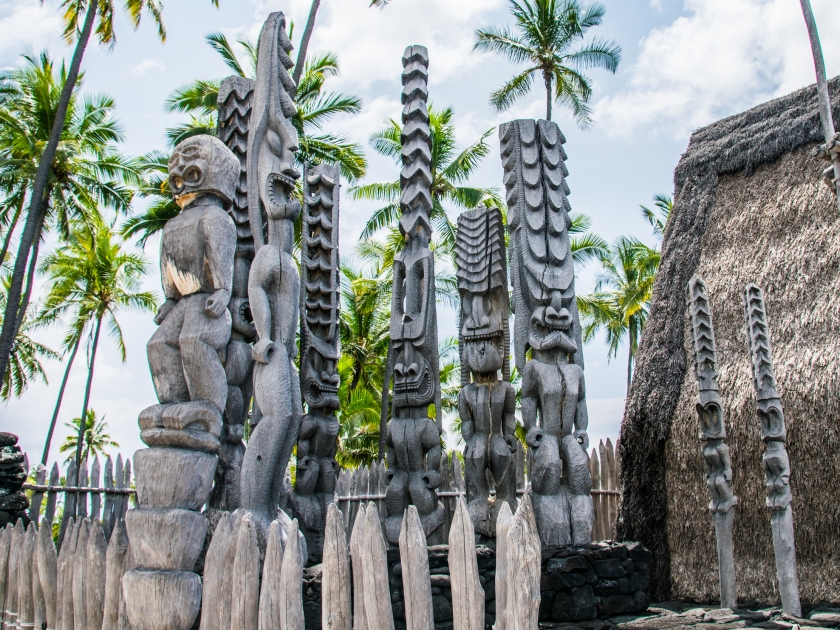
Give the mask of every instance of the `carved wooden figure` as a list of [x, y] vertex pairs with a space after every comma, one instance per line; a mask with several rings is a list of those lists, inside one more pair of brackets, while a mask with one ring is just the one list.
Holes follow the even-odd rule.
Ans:
[[[574, 267], [568, 232], [570, 224], [563, 135], [556, 124], [547, 121], [517, 120], [500, 126], [501, 154], [505, 175], [511, 250], [511, 275], [514, 294], [514, 351], [516, 363], [522, 374], [522, 418], [527, 432], [527, 442], [532, 452], [531, 497], [542, 544], [548, 546], [582, 545], [590, 543], [594, 517], [591, 493], [591, 480], [586, 453], [588, 420], [583, 370], [581, 331], [575, 296]], [[532, 350], [532, 361], [525, 361], [527, 348]]]
[[261, 229], [252, 229], [255, 252], [248, 283], [248, 297], [258, 339], [253, 348], [255, 416], [256, 422], [241, 467], [240, 504], [252, 513], [261, 552], [265, 553], [266, 538], [271, 521], [280, 518], [286, 524], [290, 520], [278, 507], [280, 496], [284, 494], [283, 480], [303, 415], [298, 376], [294, 361], [297, 352], [295, 338], [298, 322], [300, 281], [293, 255], [294, 223], [301, 211], [300, 203], [293, 196], [295, 181], [301, 176], [294, 166], [294, 154], [297, 150], [297, 135], [289, 119], [297, 112], [293, 100], [295, 87], [287, 71], [293, 64], [288, 54], [293, 49], [285, 31], [285, 18], [280, 12], [269, 15], [261, 34], [249, 129], [247, 158], [248, 206], [251, 227], [268, 224], [267, 240]]
[[321, 560], [328, 505], [334, 501], [338, 465], [335, 458], [339, 425], [335, 413], [340, 406], [338, 396], [339, 380], [337, 365], [339, 358], [339, 260], [338, 256], [339, 170], [337, 166], [321, 164], [306, 171], [305, 205], [303, 221], [301, 274], [302, 294], [300, 333], [301, 357], [301, 392], [309, 408], [301, 425], [297, 447], [297, 466], [295, 487], [289, 498], [293, 516], [298, 519], [306, 539], [311, 561], [317, 562]]
[[[389, 543], [398, 544], [403, 512], [409, 504], [415, 505], [427, 537], [443, 523], [444, 511], [435, 490], [440, 483], [439, 469], [441, 454], [439, 437], [442, 429], [435, 293], [434, 256], [429, 247], [432, 232], [429, 214], [432, 208], [431, 189], [431, 144], [428, 111], [428, 52], [425, 47], [415, 45], [407, 48], [403, 56], [403, 84], [401, 206], [400, 230], [406, 240], [405, 248], [395, 256], [390, 328], [391, 338], [383, 390], [383, 415], [387, 413], [390, 381], [394, 381], [392, 413], [387, 432], [389, 483], [385, 500], [387, 512], [385, 533]], [[431, 404], [436, 408], [435, 420], [430, 419], [428, 409]]]
[[724, 441], [726, 437], [725, 420], [717, 379], [716, 351], [711, 309], [706, 286], [701, 277], [694, 275], [688, 283], [688, 301], [690, 310], [699, 394], [696, 407], [700, 422], [700, 438], [703, 442], [702, 451], [706, 466], [706, 482], [712, 498], [709, 507], [715, 526], [720, 579], [721, 607], [735, 609], [737, 605], [732, 529], [736, 506], [738, 501], [731, 488], [732, 470], [728, 447]]
[[[160, 325], [148, 344], [149, 362], [159, 403], [140, 413], [141, 438], [150, 448], [136, 452], [138, 509], [128, 511], [125, 519], [136, 569], [126, 572], [121, 582], [128, 616], [134, 630], [164, 628], [189, 630], [200, 608], [200, 578], [192, 571], [203, 546], [207, 524], [198, 510], [206, 503], [218, 461], [219, 439], [227, 403], [228, 385], [221, 357], [231, 337], [231, 317], [228, 307], [233, 286], [236, 228], [225, 208], [232, 203], [240, 173], [239, 160], [220, 140], [209, 136], [197, 136], [178, 144], [169, 162], [169, 185], [182, 211], [164, 227], [161, 249], [161, 272], [166, 300], [154, 320]], [[80, 534], [77, 549], [84, 550], [85, 537]]]
[[763, 462], [767, 492], [767, 504], [770, 514], [779, 590], [784, 612], [800, 618], [802, 611], [799, 597], [790, 485], [790, 463], [785, 444], [787, 435], [783, 407], [777, 388], [770, 344], [770, 335], [762, 290], [754, 284], [749, 284], [745, 287], [744, 300], [747, 335], [762, 438], [766, 445]]
[[[509, 300], [507, 288], [507, 259], [505, 249], [504, 226], [500, 209], [482, 207], [459, 214], [455, 253], [458, 286], [461, 302], [459, 338], [462, 372], [462, 387], [459, 397], [459, 413], [462, 423], [462, 432], [466, 445], [464, 453], [468, 510], [476, 531], [487, 536], [494, 535], [497, 509], [505, 501], [516, 510], [516, 481], [514, 464], [516, 450], [515, 419], [516, 393], [509, 381]], [[488, 471], [492, 477], [497, 492], [491, 505], [487, 477]]]

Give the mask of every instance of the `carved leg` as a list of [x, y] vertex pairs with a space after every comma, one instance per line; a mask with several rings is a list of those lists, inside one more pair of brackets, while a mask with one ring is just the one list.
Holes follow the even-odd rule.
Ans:
[[489, 512], [489, 494], [486, 481], [486, 476], [488, 460], [488, 435], [483, 433], [475, 433], [464, 449], [466, 493], [468, 511], [476, 530], [480, 533], [490, 536], [492, 525]]
[[408, 482], [408, 473], [396, 467], [396, 462], [389, 462], [391, 467], [386, 475], [390, 478], [385, 497], [385, 503], [387, 512], [386, 525], [386, 538], [393, 544], [398, 543], [400, 530], [403, 514], [409, 503]]
[[518, 503], [516, 499], [516, 472], [513, 464], [515, 460], [515, 451], [512, 452], [510, 443], [500, 434], [495, 434], [491, 437], [490, 458], [490, 469], [494, 479], [496, 488], [496, 510], [500, 507], [502, 502], [507, 502], [512, 512], [516, 510]]
[[591, 478], [585, 453], [573, 435], [566, 435], [562, 441], [562, 455], [566, 470], [570, 495], [570, 503], [572, 534], [572, 544], [577, 546], [589, 544], [591, 541], [594, 513], [591, 495]]
[[221, 413], [225, 411], [227, 394], [227, 378], [218, 354], [228, 343], [230, 335], [230, 316], [227, 312], [217, 319], [207, 315], [204, 309], [207, 298], [207, 294], [195, 294], [181, 300], [186, 303], [183, 323], [179, 340], [183, 369], [189, 387], [191, 400], [207, 400], [213, 403]]
[[186, 307], [186, 302], [182, 299], [168, 315], [155, 332], [147, 344], [147, 355], [157, 396], [161, 403], [186, 402], [190, 400], [187, 382], [182, 368], [181, 355], [178, 345], [178, 341], [183, 324]]

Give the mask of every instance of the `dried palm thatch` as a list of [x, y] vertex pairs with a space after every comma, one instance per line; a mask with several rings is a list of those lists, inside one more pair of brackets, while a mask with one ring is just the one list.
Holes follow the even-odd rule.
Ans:
[[[744, 285], [753, 281], [765, 290], [777, 377], [787, 419], [799, 581], [803, 601], [840, 601], [840, 512], [837, 508], [837, 481], [840, 477], [840, 345], [838, 307], [840, 284], [840, 216], [829, 189], [819, 181], [823, 163], [809, 157], [810, 149], [822, 140], [814, 85], [696, 131], [675, 172], [675, 206], [664, 237], [662, 260], [621, 428], [622, 494], [618, 526], [619, 538], [638, 540], [655, 552], [651, 575], [654, 600], [677, 598], [711, 602], [718, 598], [715, 538], [708, 503], [694, 402], [697, 395], [685, 294], [686, 283], [695, 272], [703, 277], [710, 291], [718, 349], [718, 365], [734, 471], [733, 488], [741, 501], [735, 523], [735, 553], [739, 598], [770, 602], [779, 601], [761, 461], [763, 449], [755, 407], [741, 301]], [[835, 118], [840, 114], [840, 80], [830, 81]]]

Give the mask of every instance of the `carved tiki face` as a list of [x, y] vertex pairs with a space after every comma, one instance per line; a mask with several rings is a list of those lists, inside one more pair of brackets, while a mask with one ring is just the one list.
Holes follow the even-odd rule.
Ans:
[[322, 352], [314, 345], [309, 345], [301, 359], [301, 381], [303, 385], [303, 395], [310, 408], [335, 410], [339, 408], [338, 390], [340, 382], [340, 378], [337, 372], [337, 359], [329, 356], [329, 352]]
[[395, 408], [408, 407], [421, 407], [431, 404], [434, 399], [435, 389], [432, 380], [431, 366], [421, 352], [408, 340], [395, 344], [397, 355], [394, 367], [394, 396], [393, 403]]
[[726, 435], [720, 396], [716, 390], [701, 390], [696, 405], [696, 410], [700, 419], [700, 439], [705, 440], [725, 439]]
[[569, 354], [574, 354], [578, 349], [576, 344], [573, 340], [573, 317], [567, 307], [574, 298], [573, 294], [569, 299], [552, 300], [552, 304], [535, 308], [529, 323], [529, 343], [533, 349], [542, 351], [557, 349]]
[[240, 173], [239, 159], [217, 138], [205, 134], [187, 139], [177, 145], [168, 163], [170, 189], [177, 203], [183, 208], [200, 194], [210, 194], [219, 198], [228, 206], [234, 197]]
[[761, 425], [762, 437], [764, 441], [773, 440], [786, 441], [786, 429], [783, 410], [780, 399], [776, 398], [769, 399], [758, 399], [757, 412]]

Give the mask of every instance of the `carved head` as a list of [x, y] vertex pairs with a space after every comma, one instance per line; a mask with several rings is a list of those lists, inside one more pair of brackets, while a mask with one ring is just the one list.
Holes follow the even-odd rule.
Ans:
[[340, 406], [338, 395], [340, 380], [337, 370], [337, 359], [329, 356], [330, 352], [322, 352], [314, 345], [308, 344], [301, 359], [301, 380], [303, 395], [310, 408], [337, 410]]
[[696, 408], [700, 421], [700, 439], [705, 440], [725, 439], [726, 433], [720, 395], [716, 390], [701, 390], [696, 404]]
[[482, 339], [465, 339], [464, 344], [463, 357], [469, 371], [478, 374], [492, 374], [503, 368], [502, 336], [498, 335], [493, 337]]
[[540, 306], [533, 312], [529, 324], [529, 344], [534, 350], [543, 351], [558, 349], [563, 352], [570, 354], [576, 353], [578, 349], [572, 338], [573, 319], [567, 308], [562, 307], [558, 310], [550, 306]]
[[240, 164], [238, 158], [218, 138], [208, 135], [199, 135], [187, 139], [178, 144], [168, 162], [170, 189], [177, 203], [183, 208], [201, 194], [211, 194], [221, 199], [226, 206], [232, 203], [240, 175]]
[[394, 407], [420, 407], [433, 403], [435, 396], [435, 385], [432, 380], [432, 369], [425, 357], [409, 342], [397, 342], [394, 370]]
[[762, 438], [765, 442], [772, 441], [786, 441], [786, 429], [783, 409], [780, 399], [776, 398], [769, 399], [758, 399], [757, 403], [757, 413], [761, 424]]

